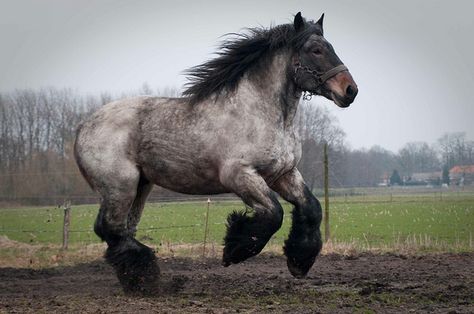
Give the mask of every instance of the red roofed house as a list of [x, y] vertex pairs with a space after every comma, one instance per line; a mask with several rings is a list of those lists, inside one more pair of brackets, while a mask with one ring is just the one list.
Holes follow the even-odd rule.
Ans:
[[467, 165], [463, 166], [455, 166], [449, 171], [450, 181], [452, 185], [473, 185], [474, 183], [474, 165]]

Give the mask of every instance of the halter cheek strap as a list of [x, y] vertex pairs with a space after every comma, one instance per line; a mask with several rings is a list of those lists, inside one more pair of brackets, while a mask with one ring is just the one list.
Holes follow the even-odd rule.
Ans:
[[[326, 82], [327, 80], [341, 72], [348, 71], [348, 68], [343, 64], [337, 66], [323, 73], [320, 73], [307, 67], [308, 66], [303, 66], [298, 62], [296, 65], [294, 72], [294, 81], [297, 82], [297, 72], [300, 70], [310, 75], [315, 80], [317, 84], [316, 88], [318, 88]], [[308, 91], [304, 91], [303, 98], [305, 100], [309, 100], [316, 94]]]

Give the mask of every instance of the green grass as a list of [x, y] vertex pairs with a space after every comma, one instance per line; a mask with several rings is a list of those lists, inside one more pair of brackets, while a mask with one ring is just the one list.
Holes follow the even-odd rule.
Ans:
[[[369, 196], [339, 197], [331, 198], [330, 216], [331, 235], [333, 242], [354, 243], [364, 247], [390, 247], [398, 244], [411, 243], [429, 247], [437, 246], [452, 247], [473, 250], [474, 216], [474, 195], [464, 194], [445, 193], [442, 197], [432, 194], [425, 195]], [[180, 243], [202, 243], [204, 238], [204, 228], [207, 202], [183, 202], [147, 204], [139, 228], [138, 237], [151, 244]], [[33, 208], [0, 209], [0, 234], [17, 241], [36, 244], [51, 243], [61, 243], [62, 235], [63, 209], [49, 207]], [[100, 241], [92, 231], [93, 222], [97, 213], [97, 205], [72, 206], [70, 243], [92, 243]], [[240, 202], [230, 201], [211, 202], [210, 209], [208, 242], [221, 243], [224, 236], [226, 216], [233, 210], [242, 210], [246, 207]], [[284, 202], [285, 216], [283, 226], [273, 238], [272, 243], [282, 244], [288, 232], [291, 221], [291, 206]]]

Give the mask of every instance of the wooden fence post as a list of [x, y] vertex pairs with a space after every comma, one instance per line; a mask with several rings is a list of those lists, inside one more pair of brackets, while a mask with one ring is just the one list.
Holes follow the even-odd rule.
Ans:
[[325, 204], [324, 218], [325, 232], [325, 242], [329, 241], [330, 237], [329, 214], [329, 178], [328, 151], [328, 146], [327, 142], [325, 142], [324, 147], [324, 182]]
[[203, 248], [202, 256], [205, 257], [206, 250], [206, 246], [208, 234], [208, 224], [209, 214], [210, 202], [211, 202], [210, 198], [208, 198], [207, 203], [207, 207], [205, 223], [204, 237]]
[[71, 203], [68, 199], [64, 204], [64, 213], [63, 232], [63, 240], [62, 247], [63, 251], [68, 249], [69, 231], [70, 221]]

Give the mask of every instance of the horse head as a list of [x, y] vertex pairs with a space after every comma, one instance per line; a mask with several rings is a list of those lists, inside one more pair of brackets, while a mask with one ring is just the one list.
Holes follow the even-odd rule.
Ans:
[[332, 101], [340, 107], [344, 108], [349, 106], [354, 100], [358, 92], [358, 88], [347, 68], [336, 54], [331, 44], [324, 38], [323, 27], [324, 13], [317, 22], [307, 21], [303, 18], [300, 12], [294, 17], [294, 28], [296, 32], [295, 41], [295, 50], [292, 58], [293, 66], [294, 81], [299, 89], [311, 95], [321, 95]]

